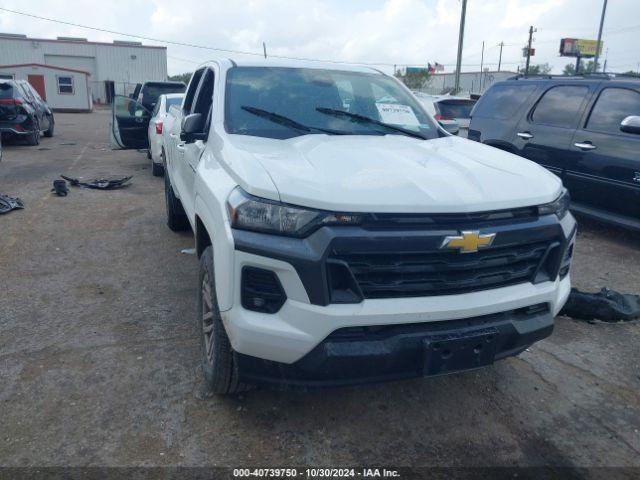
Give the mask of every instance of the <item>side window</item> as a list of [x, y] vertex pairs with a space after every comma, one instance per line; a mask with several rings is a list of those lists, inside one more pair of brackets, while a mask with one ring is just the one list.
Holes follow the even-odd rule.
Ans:
[[197, 94], [191, 113], [199, 113], [205, 116], [209, 115], [212, 104], [212, 99], [214, 84], [214, 75], [213, 70], [207, 69], [201, 82]]
[[74, 84], [72, 76], [57, 76], [57, 86], [59, 94], [74, 94]]
[[536, 85], [528, 84], [522, 84], [518, 85], [497, 85], [493, 87], [480, 98], [473, 112], [474, 117], [494, 118], [504, 120], [512, 118], [518, 111], [528, 98], [536, 89]]
[[640, 117], [640, 93], [633, 90], [622, 88], [605, 88], [600, 94], [591, 112], [587, 125], [587, 129], [611, 133], [622, 133], [620, 130], [620, 124], [625, 117], [635, 115]]
[[587, 86], [558, 86], [553, 87], [546, 91], [541, 99], [536, 106], [532, 116], [532, 121], [535, 123], [566, 128], [575, 128], [579, 118], [580, 109], [589, 89]]
[[195, 96], [197, 90], [203, 73], [205, 69], [200, 69], [195, 72], [192, 77], [187, 89], [183, 105], [183, 112], [185, 115], [190, 113]]

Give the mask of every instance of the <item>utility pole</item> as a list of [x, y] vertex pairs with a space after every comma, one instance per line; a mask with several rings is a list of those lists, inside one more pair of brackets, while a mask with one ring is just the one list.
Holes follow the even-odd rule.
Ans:
[[500, 72], [501, 68], [502, 51], [503, 49], [504, 43], [502, 40], [499, 45], [500, 47], [499, 61], [498, 66], [498, 72]]
[[263, 43], [263, 47], [264, 57], [266, 60], [267, 56], [266, 43], [264, 42]]
[[594, 61], [594, 72], [597, 72], [598, 66], [598, 62], [601, 46], [601, 40], [606, 10], [607, 4], [607, 0], [604, 0], [600, 22], [598, 35], [596, 47], [596, 51]]
[[528, 44], [526, 60], [525, 72], [525, 76], [527, 76], [529, 72], [530, 60], [531, 52], [532, 38], [534, 30], [533, 26], [530, 26], [529, 33]]
[[480, 68], [480, 91], [482, 91], [483, 77], [484, 74], [483, 67], [484, 51], [485, 43], [483, 40], [482, 45], [481, 61]]
[[454, 89], [454, 93], [457, 93], [459, 90], [460, 74], [461, 66], [461, 60], [463, 48], [463, 41], [465, 24], [465, 20], [467, 0], [462, 0], [461, 20], [460, 21], [459, 36], [457, 56], [456, 69]]

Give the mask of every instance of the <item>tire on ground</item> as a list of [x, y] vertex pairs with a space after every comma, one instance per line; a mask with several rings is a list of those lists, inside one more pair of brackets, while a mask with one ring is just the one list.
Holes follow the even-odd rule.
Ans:
[[[210, 245], [204, 251], [200, 259], [197, 317], [201, 340], [202, 360], [202, 368], [207, 385], [211, 391], [217, 394], [231, 394], [247, 390], [250, 386], [240, 382], [233, 351], [219, 312], [215, 286], [213, 250]], [[208, 345], [212, 346], [209, 354]]]

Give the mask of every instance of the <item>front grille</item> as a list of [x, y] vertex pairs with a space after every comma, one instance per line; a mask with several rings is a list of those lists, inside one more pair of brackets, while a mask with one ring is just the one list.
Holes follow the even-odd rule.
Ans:
[[[534, 243], [491, 248], [474, 253], [463, 254], [452, 251], [435, 251], [417, 252], [395, 251], [353, 253], [334, 251], [330, 258], [339, 263], [344, 262], [353, 276], [365, 299], [447, 295], [458, 294], [503, 287], [532, 281], [551, 246], [551, 242]], [[330, 275], [336, 275], [340, 269], [330, 270]], [[340, 284], [338, 280], [332, 279], [331, 284]]]

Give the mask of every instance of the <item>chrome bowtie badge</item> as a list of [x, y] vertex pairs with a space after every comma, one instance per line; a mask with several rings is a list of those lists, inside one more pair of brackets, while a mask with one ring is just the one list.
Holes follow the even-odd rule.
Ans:
[[495, 233], [487, 234], [482, 234], [478, 231], [462, 231], [460, 236], [446, 236], [440, 248], [443, 249], [456, 249], [461, 253], [470, 253], [477, 252], [479, 249], [489, 247], [494, 240], [496, 235]]

